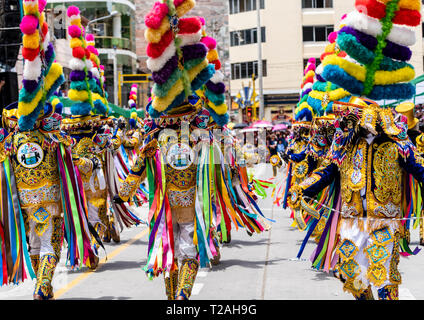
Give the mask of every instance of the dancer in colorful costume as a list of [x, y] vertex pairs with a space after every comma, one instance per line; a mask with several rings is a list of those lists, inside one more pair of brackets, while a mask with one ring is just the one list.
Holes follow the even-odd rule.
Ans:
[[[303, 201], [301, 207], [294, 212], [294, 217], [297, 217], [298, 224], [305, 225], [305, 230], [307, 233], [297, 256], [299, 259], [307, 242], [311, 236], [318, 242], [322, 234], [328, 218], [328, 211], [323, 209], [323, 203], [333, 201], [335, 194], [335, 185], [331, 184], [320, 193], [317, 198], [320, 199], [316, 202], [312, 201]], [[308, 158], [314, 159], [307, 161], [310, 163], [309, 172], [303, 179], [304, 180], [310, 176], [314, 170], [321, 167], [330, 148], [335, 131], [334, 122], [334, 113], [326, 116], [316, 117], [313, 120], [311, 128], [311, 138], [308, 144], [306, 153]]]
[[[417, 147], [417, 151], [421, 156], [424, 155], [424, 150], [423, 145], [421, 141], [422, 134], [419, 129], [419, 120], [414, 115], [415, 104], [412, 102], [404, 102], [397, 106], [395, 110], [400, 114], [406, 117], [407, 119], [408, 130], [407, 133], [413, 144]], [[414, 210], [416, 219], [413, 225], [414, 230], [419, 226], [419, 230], [420, 244], [424, 246], [424, 225], [422, 217], [422, 209], [420, 205], [417, 205], [416, 210]], [[420, 184], [415, 180], [413, 185], [415, 190], [416, 198], [416, 202], [422, 202], [422, 188]], [[412, 226], [409, 222], [406, 225], [406, 237], [408, 244], [410, 241], [410, 230]]]
[[128, 120], [129, 128], [125, 133], [123, 139], [123, 148], [120, 149], [124, 151], [127, 159], [131, 167], [133, 166], [137, 155], [141, 146], [142, 142], [141, 134], [140, 130], [141, 125], [138, 120], [138, 116], [136, 111], [137, 107], [137, 85], [132, 85], [128, 103], [128, 105], [131, 109], [130, 115], [130, 119]]
[[203, 19], [198, 17], [182, 18], [186, 13], [194, 7], [194, 0], [155, 2], [153, 10], [144, 18], [147, 26], [146, 37], [149, 42], [147, 47], [148, 63], [154, 82], [152, 103], [148, 105], [147, 110], [151, 118], [145, 121], [145, 133], [144, 144], [135, 164], [114, 201], [118, 203], [128, 200], [147, 175], [149, 186], [149, 200], [150, 204], [149, 223], [150, 231], [147, 264], [144, 269], [150, 278], [164, 274], [167, 299], [189, 299], [199, 267], [207, 267], [217, 254], [217, 243], [213, 240], [214, 226], [220, 226], [225, 241], [229, 225], [233, 222], [235, 226], [247, 228], [252, 232], [261, 232], [263, 228], [256, 218], [261, 212], [252, 198], [241, 188], [246, 186], [238, 180], [244, 177], [235, 176], [231, 179], [230, 168], [226, 166], [219, 139], [214, 136], [210, 128], [216, 125], [223, 126], [228, 121], [227, 108], [221, 104], [225, 111], [193, 94], [198, 90], [216, 84], [212, 80], [216, 72], [215, 65], [207, 61], [208, 47], [201, 42]]
[[[316, 59], [310, 58], [305, 68], [301, 86], [300, 100], [295, 110], [295, 122], [292, 127], [292, 133], [289, 137], [289, 144], [287, 148], [286, 153], [282, 156], [284, 161], [288, 164], [285, 193], [283, 200], [283, 209], [287, 208], [287, 192], [292, 185], [300, 183], [304, 178], [307, 175], [311, 172], [315, 162], [313, 158], [307, 156], [307, 147], [310, 140], [310, 136], [311, 122], [316, 114], [312, 107], [308, 103], [308, 98], [313, 86], [315, 79]], [[292, 213], [292, 218], [294, 218], [294, 226], [297, 226], [301, 230], [305, 230], [306, 224], [304, 220], [302, 210], [298, 210]]]
[[[315, 252], [323, 254], [324, 271], [333, 269], [344, 284], [343, 288], [357, 299], [373, 299], [372, 287], [377, 290], [379, 299], [398, 299], [401, 277], [398, 268], [400, 250], [407, 250], [409, 254], [415, 254], [407, 246], [404, 237], [404, 224], [411, 214], [412, 184], [406, 172], [420, 182], [424, 181], [424, 159], [420, 156], [407, 136], [407, 124], [405, 118], [395, 123], [392, 109], [381, 107], [375, 102], [366, 98], [352, 97], [348, 103], [338, 102], [333, 103], [336, 131], [326, 162], [298, 186], [291, 187], [290, 203], [293, 208], [299, 208], [303, 196], [308, 200], [333, 181], [339, 181], [337, 191], [340, 195], [332, 206], [325, 233], [330, 238], [324, 251], [319, 245]], [[373, 0], [356, 0], [357, 10], [347, 15], [343, 22], [346, 26], [341, 29], [337, 38], [337, 45], [349, 55], [345, 58], [332, 55], [324, 59], [323, 79], [334, 83], [355, 95], [381, 100], [411, 99], [415, 93], [415, 87], [407, 81], [414, 79], [414, 70], [407, 62], [411, 56], [409, 46], [414, 43], [415, 31], [404, 26], [412, 27], [419, 24], [421, 1], [392, 0], [381, 2]], [[358, 63], [351, 62], [353, 57]]]
[[[129, 173], [132, 166], [134, 166], [136, 160], [139, 153], [142, 142], [143, 131], [141, 121], [138, 117], [136, 110], [136, 85], [133, 85], [131, 90], [129, 104], [132, 108], [130, 115], [130, 119], [128, 120], [129, 128], [123, 135], [123, 142], [119, 149], [115, 154], [115, 164], [120, 182], [124, 182]], [[142, 183], [137, 191], [129, 202], [132, 205], [136, 207], [141, 207], [144, 203], [148, 201], [148, 191]], [[123, 117], [121, 121], [126, 121]]]
[[[73, 57], [70, 62], [72, 70], [70, 74], [71, 85], [68, 94], [69, 98], [75, 102], [71, 107], [71, 117], [64, 119], [62, 128], [76, 141], [72, 147], [73, 159], [79, 170], [83, 184], [83, 196], [86, 202], [89, 220], [94, 227], [100, 239], [104, 239], [107, 230], [115, 220], [122, 225], [122, 221], [128, 226], [140, 223], [139, 219], [124, 207], [119, 208], [112, 203], [113, 219], [109, 216], [108, 197], [113, 197], [119, 187], [113, 163], [113, 157], [110, 153], [121, 145], [121, 130], [113, 134], [107, 122], [113, 121], [107, 118], [108, 108], [107, 98], [102, 80], [100, 64], [97, 55], [97, 51], [94, 47], [94, 37], [86, 34], [81, 22], [80, 11], [76, 6], [70, 6], [66, 12], [70, 21], [68, 32], [71, 37], [70, 44]], [[91, 242], [97, 256], [99, 247], [103, 245], [99, 239], [93, 236]], [[116, 242], [119, 242], [119, 233], [116, 229], [112, 236]], [[97, 263], [87, 266], [92, 269], [97, 268]]]
[[[130, 94], [130, 98], [128, 104], [131, 109], [130, 118], [128, 121], [129, 125], [129, 130], [125, 134], [124, 142], [123, 143], [125, 147], [133, 150], [137, 153], [141, 145], [141, 139], [140, 124], [136, 110], [137, 108], [137, 85], [132, 85]], [[131, 164], [134, 164], [133, 160]]]
[[[300, 95], [300, 99], [295, 110], [295, 122], [292, 127], [292, 132], [289, 138], [289, 143], [286, 152], [283, 156], [284, 161], [289, 164], [286, 190], [289, 190], [291, 183], [296, 183], [296, 179], [300, 176], [304, 176], [308, 170], [307, 164], [303, 162], [306, 156], [306, 148], [309, 141], [310, 125], [315, 113], [313, 109], [308, 103], [308, 97], [312, 89], [315, 78], [316, 61], [315, 58], [310, 58], [304, 70]], [[285, 199], [283, 203], [287, 203]], [[283, 205], [285, 209], [287, 205]]]
[[[68, 246], [67, 261], [71, 267], [79, 267], [84, 263], [92, 263], [95, 257], [89, 244], [90, 227], [85, 215], [83, 202], [80, 196], [77, 173], [74, 168], [69, 147], [71, 140], [60, 132], [60, 126], [62, 106], [59, 100], [52, 95], [64, 80], [62, 67], [54, 61], [55, 55], [53, 46], [49, 41], [48, 25], [45, 21], [44, 9], [46, 5], [46, 1], [23, 1], [23, 17], [20, 27], [24, 35], [22, 53], [25, 60], [23, 75], [23, 86], [20, 92], [17, 108], [13, 105], [3, 110], [3, 120], [5, 125], [14, 130], [9, 134], [2, 128], [0, 177], [2, 182], [2, 225], [0, 233], [2, 243], [1, 256], [3, 284], [19, 283], [29, 276], [36, 279], [33, 297], [37, 300], [53, 299], [52, 277], [60, 258], [65, 229]], [[27, 237], [29, 244], [29, 253], [25, 243]]]
[[[334, 122], [333, 105], [334, 101], [349, 101], [351, 95], [345, 90], [322, 78], [323, 64], [321, 63], [315, 70], [316, 81], [313, 85], [312, 90], [308, 95], [307, 101], [314, 111], [317, 116], [312, 120], [311, 137], [307, 147], [307, 156], [312, 158], [316, 161], [309, 161], [310, 165], [308, 175], [303, 178], [306, 179], [313, 171], [321, 166], [331, 146], [335, 131]], [[306, 223], [306, 235], [297, 256], [299, 259], [311, 235], [319, 243], [327, 221], [329, 213], [323, 205], [324, 202], [328, 203], [332, 203], [336, 194], [335, 189], [335, 184], [333, 183], [319, 193], [317, 202], [311, 201], [303, 201], [302, 206], [294, 216], [299, 216], [299, 212], [304, 212], [302, 219], [304, 218]], [[338, 32], [332, 32], [328, 38], [330, 44], [326, 47], [325, 51], [321, 56], [321, 61], [330, 56], [335, 55], [339, 57], [345, 57], [346, 53], [337, 49], [336, 42]], [[320, 259], [312, 260], [312, 266], [317, 269], [321, 269]]]

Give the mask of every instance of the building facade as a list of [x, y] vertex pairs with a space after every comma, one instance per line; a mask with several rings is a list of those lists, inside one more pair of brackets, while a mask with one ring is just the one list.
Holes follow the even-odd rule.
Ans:
[[[290, 114], [299, 98], [299, 92], [305, 64], [308, 59], [314, 57], [319, 63], [319, 58], [327, 44], [327, 36], [336, 28], [343, 15], [351, 12], [354, 8], [354, 0], [261, 0], [260, 7], [262, 38], [262, 57], [264, 69], [263, 78], [263, 84], [265, 111], [265, 119], [271, 121], [280, 117], [283, 109]], [[258, 54], [256, 0], [228, 0], [229, 12], [229, 27], [231, 40], [230, 49], [231, 77], [231, 94], [234, 98], [243, 86], [247, 85], [251, 78], [253, 73], [258, 74], [257, 68]], [[419, 75], [423, 73], [423, 33], [420, 26], [417, 31], [417, 42], [413, 48], [413, 57], [411, 61]], [[237, 119], [243, 119], [239, 114]], [[241, 112], [236, 110], [236, 114]]]
[[[91, 0], [79, 1], [69, 0], [65, 1], [53, 0], [49, 0], [46, 8], [49, 21], [50, 32], [57, 54], [57, 61], [64, 67], [65, 77], [69, 82], [69, 62], [72, 58], [72, 54], [69, 45], [69, 36], [67, 32], [68, 23], [66, 13], [67, 7], [73, 5], [79, 7], [81, 12], [82, 22], [88, 33], [94, 34], [95, 38], [95, 45], [99, 52], [99, 57], [101, 64], [105, 66], [105, 70], [106, 86], [110, 102], [117, 104], [118, 99], [117, 94], [118, 73], [129, 74], [135, 73], [137, 69], [136, 40], [135, 33], [136, 19], [136, 7], [133, 0], [115, 0], [111, 1]], [[130, 87], [123, 89], [123, 102], [126, 102]], [[65, 91], [69, 88], [69, 83], [65, 83], [63, 87]]]

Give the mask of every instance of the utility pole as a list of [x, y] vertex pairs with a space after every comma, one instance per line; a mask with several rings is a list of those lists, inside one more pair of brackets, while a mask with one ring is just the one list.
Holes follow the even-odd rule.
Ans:
[[113, 77], [114, 99], [114, 104], [117, 105], [118, 105], [119, 98], [118, 95], [118, 85], [117, 58], [117, 48], [115, 44], [113, 47]]
[[263, 71], [262, 50], [262, 38], [261, 27], [260, 6], [260, 0], [256, 0], [257, 18], [257, 29], [258, 51], [258, 71], [259, 93], [259, 120], [263, 120], [264, 118], [264, 106], [263, 85]]

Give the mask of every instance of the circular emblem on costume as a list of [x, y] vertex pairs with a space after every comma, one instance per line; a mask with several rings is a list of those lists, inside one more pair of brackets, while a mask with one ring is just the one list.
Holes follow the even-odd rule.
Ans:
[[167, 161], [171, 167], [177, 170], [184, 170], [191, 166], [194, 160], [195, 155], [193, 151], [189, 145], [184, 143], [175, 143], [170, 146], [167, 153]]
[[300, 179], [305, 177], [309, 169], [308, 163], [305, 161], [303, 161], [299, 163], [294, 167], [294, 171], [293, 173], [296, 178]]
[[25, 143], [21, 145], [18, 149], [16, 154], [17, 160], [23, 167], [28, 168], [33, 168], [38, 166], [42, 161], [44, 157], [44, 153], [42, 147], [36, 143], [34, 143], [28, 142], [30, 143]]
[[279, 156], [278, 155], [274, 155], [270, 158], [270, 162], [273, 166], [277, 166], [279, 164], [280, 160]]

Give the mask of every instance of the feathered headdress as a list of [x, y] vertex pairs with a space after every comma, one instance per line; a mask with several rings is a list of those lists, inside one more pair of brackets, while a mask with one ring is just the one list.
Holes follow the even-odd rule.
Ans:
[[[321, 116], [334, 113], [333, 112], [332, 108], [335, 101], [348, 102], [351, 94], [339, 86], [326, 80], [321, 76], [324, 68], [322, 63], [316, 68], [315, 77], [316, 75], [316, 80], [312, 87], [312, 90], [309, 94], [307, 100], [308, 104], [313, 108], [318, 116]], [[340, 51], [336, 44], [338, 33], [337, 31], [330, 33], [328, 39], [330, 43], [327, 45], [324, 52], [320, 58], [322, 62], [326, 57], [335, 55], [342, 58], [346, 56], [345, 51]]]
[[103, 78], [102, 73], [99, 56], [98, 58], [99, 53], [95, 46], [95, 39], [93, 34], [86, 34], [85, 38], [87, 46], [85, 50], [89, 52], [89, 58], [92, 64], [91, 72], [92, 76], [92, 80], [90, 82], [90, 89], [92, 92], [93, 105], [94, 109], [93, 111], [98, 114], [107, 115], [109, 111], [109, 107], [107, 99], [107, 95], [104, 86], [104, 76]]
[[137, 84], [133, 84], [131, 87], [130, 93], [129, 94], [128, 107], [132, 109], [133, 108], [137, 109]]
[[71, 82], [68, 94], [69, 99], [76, 102], [71, 107], [71, 114], [81, 116], [89, 116], [93, 108], [93, 101], [91, 87], [94, 86], [95, 82], [92, 71], [93, 65], [90, 59], [91, 52], [87, 50], [87, 44], [85, 38], [85, 31], [81, 23], [80, 11], [78, 7], [74, 6], [70, 6], [67, 10], [67, 14], [70, 24], [68, 28], [68, 32], [71, 38], [70, 42], [70, 46], [72, 50], [72, 58], [70, 62], [70, 67], [72, 70], [70, 74], [70, 80]]
[[315, 58], [310, 58], [304, 70], [301, 87], [300, 95], [300, 99], [295, 110], [295, 121], [312, 121], [312, 119], [315, 114], [315, 112], [311, 106], [307, 103], [308, 96], [312, 89], [313, 84], [315, 80], [316, 60]]
[[45, 19], [44, 9], [46, 5], [46, 0], [23, 0], [23, 11], [24, 15], [20, 24], [20, 28], [23, 34], [23, 43], [22, 54], [25, 61], [23, 73], [23, 86], [19, 94], [19, 101], [17, 111], [19, 127], [21, 131], [26, 131], [34, 129], [34, 125], [39, 116], [43, 116], [44, 104], [64, 81], [63, 70], [61, 65], [55, 62], [55, 54], [53, 46], [49, 41], [48, 26]]
[[414, 79], [415, 73], [413, 66], [407, 62], [411, 57], [411, 51], [409, 47], [415, 44], [415, 27], [421, 22], [421, 0], [356, 0], [355, 6], [356, 10], [348, 14], [343, 22], [345, 26], [338, 32], [337, 44], [341, 50], [346, 52], [348, 56], [344, 58], [333, 55], [325, 58], [323, 62], [324, 66], [323, 78], [343, 88], [354, 95], [366, 97], [373, 100], [393, 99], [398, 100], [411, 99], [415, 94], [415, 86], [408, 82]]
[[138, 117], [136, 109], [137, 107], [137, 84], [133, 84], [130, 91], [128, 103], [128, 107], [131, 108], [129, 123], [131, 129], [135, 129], [137, 124], [137, 117]]
[[154, 4], [153, 9], [145, 16], [145, 23], [147, 27], [145, 34], [148, 43], [146, 51], [148, 57], [147, 66], [152, 72], [152, 77], [154, 84], [152, 91], [152, 103], [148, 105], [147, 111], [153, 119], [165, 115], [178, 114], [181, 105], [188, 102], [189, 97], [211, 79], [215, 72], [215, 65], [209, 63], [207, 59], [208, 48], [201, 42], [202, 36], [202, 20], [198, 17], [181, 18], [195, 6], [195, 0], [164, 0]]
[[[205, 105], [216, 124], [222, 127], [228, 123], [229, 118], [225, 95], [226, 89], [224, 82], [224, 74], [220, 71], [221, 67], [221, 63], [219, 59], [219, 55], [217, 49], [217, 42], [214, 38], [207, 36], [205, 29], [202, 33], [203, 35], [201, 42], [208, 48], [207, 58], [209, 62], [215, 66], [215, 73], [211, 79], [195, 93], [205, 100]], [[201, 17], [202, 25], [205, 26], [205, 20]]]

